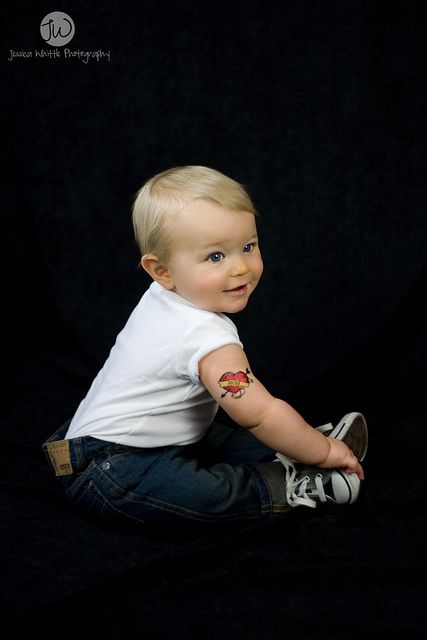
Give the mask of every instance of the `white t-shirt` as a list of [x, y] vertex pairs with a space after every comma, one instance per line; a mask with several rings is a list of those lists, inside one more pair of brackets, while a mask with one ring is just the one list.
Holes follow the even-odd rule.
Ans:
[[119, 334], [106, 362], [95, 378], [86, 396], [80, 404], [70, 424], [66, 438], [90, 436], [104, 440], [136, 447], [155, 447], [169, 445], [184, 445], [198, 441], [211, 424], [219, 407], [198, 378], [198, 363], [207, 354], [227, 344], [241, 345], [235, 324], [223, 314], [203, 310], [154, 282], [143, 296]]

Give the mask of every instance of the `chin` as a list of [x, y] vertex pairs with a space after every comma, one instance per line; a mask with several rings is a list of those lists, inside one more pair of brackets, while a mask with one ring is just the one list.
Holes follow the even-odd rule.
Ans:
[[248, 299], [244, 301], [240, 301], [237, 305], [237, 303], [234, 305], [228, 305], [231, 307], [223, 312], [225, 313], [230, 313], [228, 314], [237, 313], [243, 310], [244, 310], [248, 303]]

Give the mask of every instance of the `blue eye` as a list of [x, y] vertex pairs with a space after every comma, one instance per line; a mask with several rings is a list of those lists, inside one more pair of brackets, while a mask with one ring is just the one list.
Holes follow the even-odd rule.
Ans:
[[224, 259], [224, 254], [220, 252], [215, 252], [208, 257], [208, 260], [214, 263], [217, 263]]
[[255, 245], [255, 243], [250, 243], [243, 246], [243, 252], [248, 252], [246, 253], [252, 252], [253, 249]]

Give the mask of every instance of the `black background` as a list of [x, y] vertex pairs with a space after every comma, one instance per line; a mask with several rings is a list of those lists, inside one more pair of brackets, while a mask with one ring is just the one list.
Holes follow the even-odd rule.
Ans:
[[[134, 636], [187, 638], [198, 633], [208, 638], [353, 637], [368, 629], [397, 637], [422, 634], [425, 595], [425, 523], [426, 185], [426, 8], [423, 2], [332, 0], [82, 2], [17, 2], [2, 3], [2, 215], [3, 331], [2, 494], [4, 521], [4, 621], [67, 637], [97, 632], [109, 638]], [[274, 394], [289, 401], [313, 424], [339, 419], [346, 411], [362, 411], [368, 420], [370, 443], [363, 494], [357, 505], [336, 513], [294, 514], [277, 524], [257, 525], [230, 532], [201, 532], [185, 536], [175, 531], [131, 534], [100, 529], [71, 510], [56, 489], [40, 453], [40, 443], [75, 411], [128, 316], [150, 282], [139, 267], [129, 212], [136, 190], [154, 173], [183, 163], [212, 166], [246, 185], [260, 213], [259, 230], [266, 271], [246, 310], [234, 317], [254, 372]], [[50, 50], [40, 37], [41, 18], [53, 10], [68, 12], [77, 28], [69, 49], [110, 52], [110, 61], [35, 58], [35, 50]], [[33, 57], [8, 60], [11, 51], [33, 51]]]

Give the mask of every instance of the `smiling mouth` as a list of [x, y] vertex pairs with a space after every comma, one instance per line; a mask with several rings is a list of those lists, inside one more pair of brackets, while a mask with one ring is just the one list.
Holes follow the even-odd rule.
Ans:
[[226, 290], [224, 291], [227, 293], [233, 294], [237, 295], [246, 293], [248, 288], [248, 286], [246, 283], [245, 285], [241, 285], [232, 289]]

